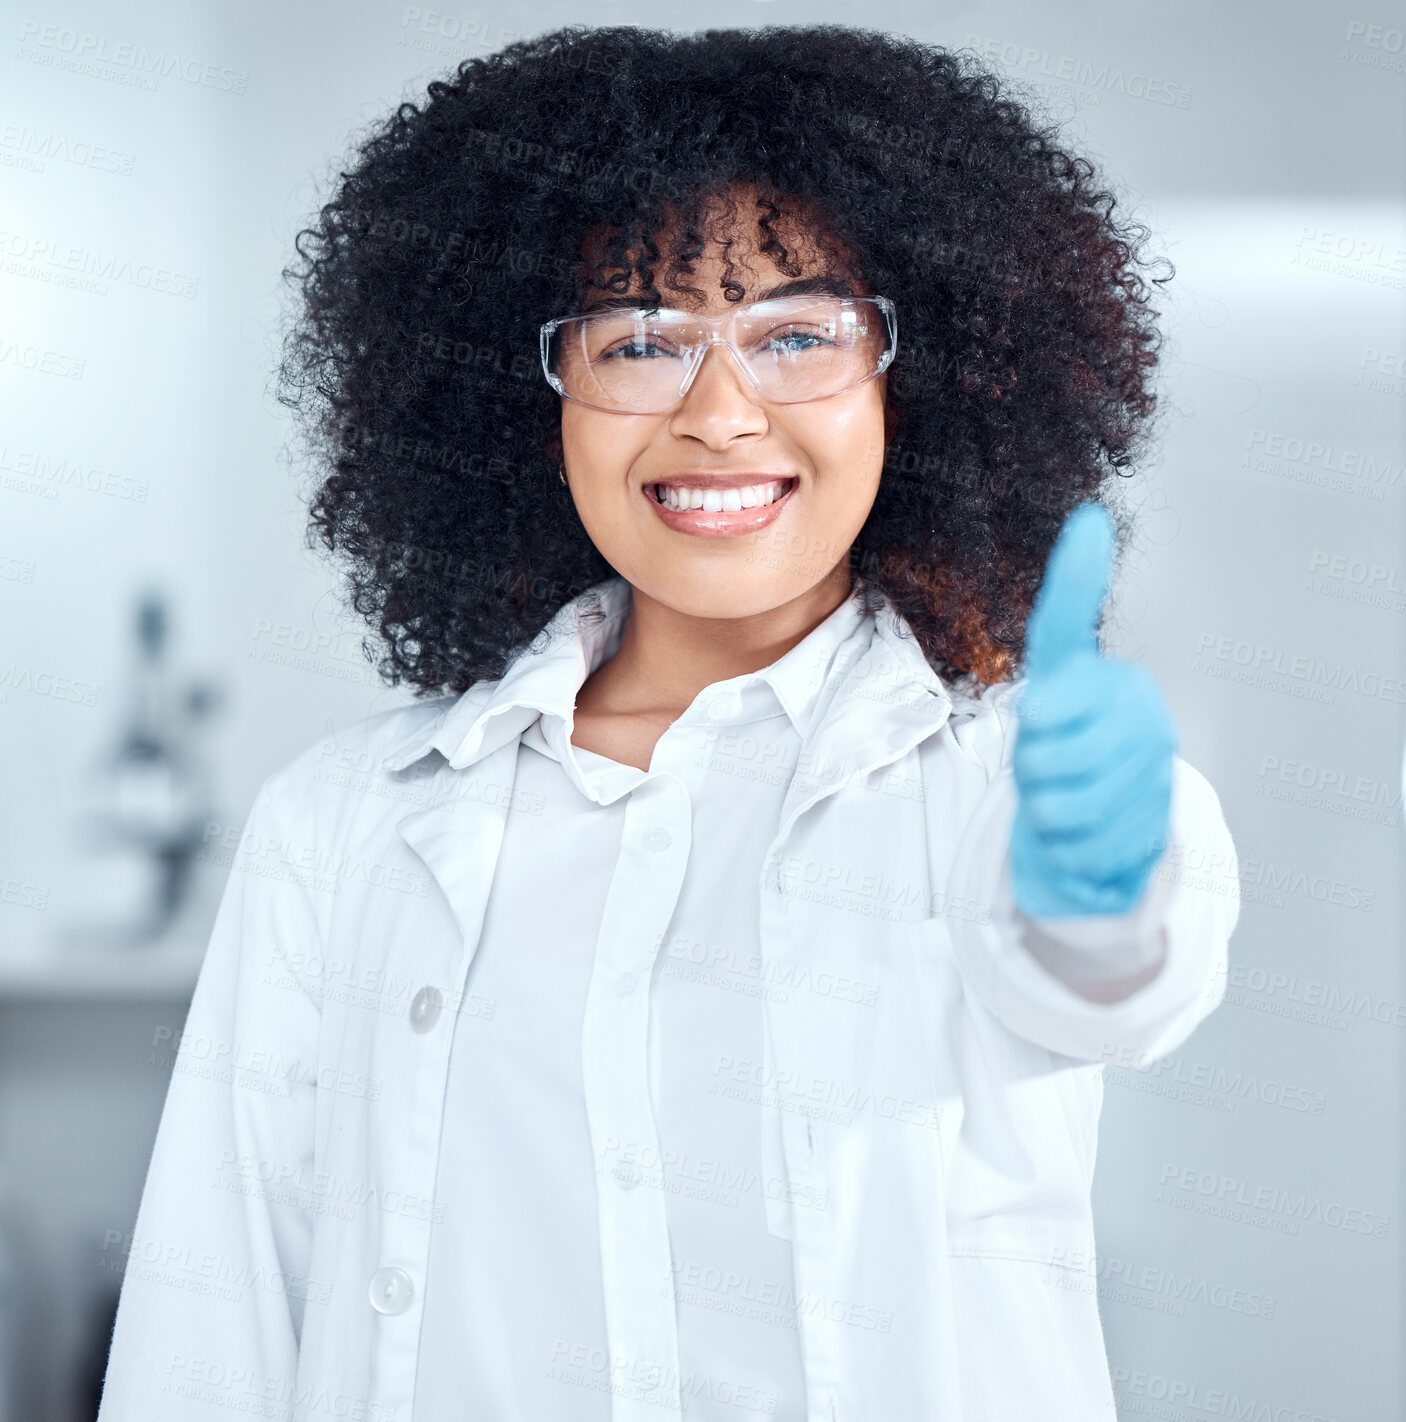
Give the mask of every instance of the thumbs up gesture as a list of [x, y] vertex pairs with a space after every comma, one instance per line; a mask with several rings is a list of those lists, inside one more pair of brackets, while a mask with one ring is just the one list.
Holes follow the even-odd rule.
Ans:
[[1126, 913], [1136, 906], [1167, 837], [1177, 736], [1171, 715], [1151, 675], [1139, 665], [1103, 658], [1097, 643], [1097, 625], [1108, 582], [1113, 546], [1112, 520], [1100, 504], [1084, 503], [1068, 517], [1052, 550], [1025, 636], [1027, 686], [1017, 706], [1018, 728], [1011, 764], [1019, 803], [1011, 834], [1012, 884], [1017, 907], [1030, 918]]

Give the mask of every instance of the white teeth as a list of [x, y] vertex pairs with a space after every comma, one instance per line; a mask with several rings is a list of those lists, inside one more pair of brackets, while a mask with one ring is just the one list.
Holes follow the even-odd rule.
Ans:
[[769, 505], [782, 496], [787, 489], [789, 481], [772, 481], [762, 484], [725, 489], [708, 489], [674, 486], [657, 486], [665, 506], [673, 510], [680, 511], [692, 509], [710, 512], [733, 511]]

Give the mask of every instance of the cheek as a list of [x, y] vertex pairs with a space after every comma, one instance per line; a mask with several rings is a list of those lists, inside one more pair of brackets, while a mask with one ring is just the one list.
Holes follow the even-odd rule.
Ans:
[[810, 426], [812, 442], [822, 451], [829, 450], [851, 462], [858, 461], [881, 465], [885, 441], [885, 378], [865, 384], [831, 402], [821, 402], [817, 408], [822, 414]]
[[561, 435], [564, 461], [575, 497], [580, 502], [619, 498], [621, 490], [626, 487], [634, 462], [648, 443], [652, 430], [646, 420], [591, 409], [572, 402], [562, 402]]
[[566, 464], [574, 479], [589, 476], [604, 463], [609, 463], [612, 451], [608, 428], [604, 423], [608, 416], [570, 402], [564, 402], [561, 417], [562, 445]]
[[869, 393], [873, 385], [855, 393], [864, 395], [850, 406], [829, 412], [829, 418], [803, 427], [802, 434], [817, 472], [817, 487], [827, 493], [826, 503], [834, 510], [859, 508], [859, 522], [866, 515], [879, 487], [885, 450], [882, 400]]

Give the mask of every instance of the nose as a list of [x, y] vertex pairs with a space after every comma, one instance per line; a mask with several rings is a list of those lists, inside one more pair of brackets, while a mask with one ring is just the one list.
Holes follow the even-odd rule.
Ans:
[[[675, 438], [693, 438], [714, 449], [723, 450], [734, 438], [763, 436], [769, 431], [769, 416], [758, 399], [755, 381], [742, 364], [736, 352], [724, 339], [714, 337], [699, 353], [681, 386], [682, 395], [669, 420], [669, 427]], [[721, 351], [713, 352], [713, 346], [724, 347]]]
[[[723, 337], [715, 335], [709, 339], [695, 358], [680, 387], [680, 398], [686, 397], [699, 379], [714, 347], [721, 348], [716, 359], [712, 363], [712, 370], [732, 366], [734, 381], [750, 399], [759, 392], [759, 385], [755, 378], [746, 368], [734, 347]], [[730, 363], [723, 358], [724, 353], [731, 356]]]

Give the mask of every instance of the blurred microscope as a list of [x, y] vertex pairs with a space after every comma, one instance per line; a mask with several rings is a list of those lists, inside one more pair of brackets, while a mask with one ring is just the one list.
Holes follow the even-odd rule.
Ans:
[[87, 947], [135, 947], [163, 940], [186, 906], [192, 887], [205, 825], [212, 813], [210, 762], [204, 744], [205, 726], [221, 702], [220, 692], [212, 682], [179, 679], [170, 666], [170, 620], [164, 596], [149, 590], [137, 599], [122, 721], [91, 775], [89, 807], [79, 830], [90, 854], [84, 869], [84, 906], [92, 921], [67, 926], [62, 936], [73, 945]]

